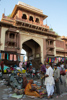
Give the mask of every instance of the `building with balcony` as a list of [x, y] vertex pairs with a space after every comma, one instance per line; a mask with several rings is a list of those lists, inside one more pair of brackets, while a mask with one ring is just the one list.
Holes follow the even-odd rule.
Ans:
[[33, 60], [33, 63], [35, 59], [36, 62], [40, 62], [40, 61], [44, 62], [44, 59], [48, 57], [52, 57], [57, 56], [66, 57], [67, 55], [67, 38], [63, 36], [63, 37], [56, 35], [55, 32], [50, 30], [49, 27], [49, 26], [43, 24], [43, 22], [48, 16], [44, 14], [43, 15], [43, 11], [34, 7], [28, 5], [22, 2], [18, 2], [18, 4], [16, 4], [12, 12], [10, 17], [5, 16], [5, 14], [2, 15], [2, 18], [0, 22], [0, 35], [2, 46], [1, 45], [1, 50], [10, 52], [21, 53], [22, 48], [27, 52], [27, 56], [29, 60]]

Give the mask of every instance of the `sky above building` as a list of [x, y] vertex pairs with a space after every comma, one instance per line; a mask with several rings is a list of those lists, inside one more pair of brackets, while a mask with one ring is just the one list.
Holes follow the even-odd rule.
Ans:
[[67, 0], [0, 0], [0, 21], [2, 17], [2, 15], [4, 12], [6, 16], [7, 16], [12, 13], [13, 9], [16, 3], [17, 5], [19, 1], [23, 2], [30, 5], [42, 10], [43, 10], [43, 13], [48, 16], [44, 21], [44, 24], [48, 23], [47, 24], [50, 28], [54, 28], [52, 29], [57, 33], [59, 34], [57, 35], [63, 36], [67, 36]]

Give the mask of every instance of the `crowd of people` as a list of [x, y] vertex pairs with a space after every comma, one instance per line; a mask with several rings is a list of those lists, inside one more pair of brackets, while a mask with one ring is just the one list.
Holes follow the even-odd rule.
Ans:
[[[41, 69], [40, 71], [41, 71], [41, 86], [45, 85], [46, 87], [48, 98], [52, 98], [53, 95], [56, 89], [56, 93], [58, 97], [60, 95], [60, 83], [63, 84], [62, 80], [61, 75], [65, 75], [65, 84], [67, 84], [67, 68], [66, 65], [61, 61], [61, 64], [56, 64], [55, 62], [53, 66], [51, 66], [51, 64], [46, 64], [46, 65], [44, 65], [42, 63], [40, 63]], [[65, 75], [66, 74], [66, 75]]]
[[[67, 65], [61, 61], [60, 65], [58, 62], [58, 64], [54, 63], [53, 65], [51, 64], [46, 63], [45, 65], [41, 63], [40, 64], [40, 73], [41, 87], [45, 87], [46, 86], [47, 95], [48, 99], [52, 98], [55, 91], [58, 97], [60, 94], [60, 83], [63, 84], [63, 82], [61, 76], [61, 75], [65, 75], [65, 81], [67, 85]], [[40, 98], [43, 96], [39, 95], [39, 94], [35, 88], [33, 91], [31, 83], [32, 85], [33, 81], [34, 80], [31, 80], [26, 87], [25, 91], [26, 95], [30, 95], [40, 97]], [[26, 66], [25, 66], [24, 62], [22, 66], [27, 69], [28, 67], [29, 69], [31, 64], [32, 66], [32, 63], [28, 62], [27, 62]]]
[[[56, 92], [57, 96], [61, 95], [60, 94], [60, 83], [63, 84], [62, 78], [61, 75], [65, 75], [65, 85], [66, 83], [65, 87], [67, 84], [67, 65], [61, 61], [61, 63], [59, 64], [53, 63], [55, 64], [47, 64], [49, 63], [44, 64], [40, 63], [40, 73], [41, 87], [46, 87], [47, 95], [48, 99], [52, 98], [54, 93]], [[42, 95], [40, 95], [36, 88], [36, 86], [37, 85], [33, 84], [33, 80], [32, 79], [30, 80], [29, 81], [26, 86], [25, 89], [25, 94], [30, 96], [34, 96], [42, 98]], [[20, 62], [19, 65], [20, 69], [25, 68], [23, 69], [27, 70], [27, 68], [31, 68], [32, 66], [32, 62], [26, 61], [28, 62]], [[3, 71], [3, 62], [4, 64], [3, 60], [0, 64], [2, 69], [2, 73]]]
[[26, 71], [27, 69], [32, 67], [32, 62], [31, 61], [27, 61], [25, 62], [20, 62], [19, 65], [20, 69], [24, 68]]

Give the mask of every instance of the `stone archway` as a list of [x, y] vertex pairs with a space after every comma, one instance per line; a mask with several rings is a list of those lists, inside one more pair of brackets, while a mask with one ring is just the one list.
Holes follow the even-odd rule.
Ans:
[[[20, 46], [20, 51], [22, 48], [22, 44], [23, 46], [24, 42], [28, 41], [32, 39], [34, 41], [38, 44], [39, 44], [39, 45], [41, 49], [41, 62], [43, 62], [43, 42], [34, 37], [28, 37], [21, 39], [20, 43], [21, 41]], [[32, 46], [31, 49], [33, 49]]]
[[27, 60], [31, 61], [33, 66], [33, 67], [38, 68], [39, 68], [39, 64], [41, 61], [41, 48], [39, 44], [35, 41], [32, 39], [26, 41], [22, 44], [22, 48], [27, 52]]

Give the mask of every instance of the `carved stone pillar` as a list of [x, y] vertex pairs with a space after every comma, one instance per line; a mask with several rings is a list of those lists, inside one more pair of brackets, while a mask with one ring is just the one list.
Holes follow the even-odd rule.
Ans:
[[8, 32], [8, 40], [10, 37], [10, 32]]
[[16, 32], [15, 34], [15, 41], [16, 39]]
[[19, 47], [19, 34], [17, 34], [17, 47]]
[[17, 45], [16, 36], [17, 34], [15, 32], [15, 47], [17, 46], [16, 43]]
[[49, 41], [49, 46], [50, 44], [50, 39]]

